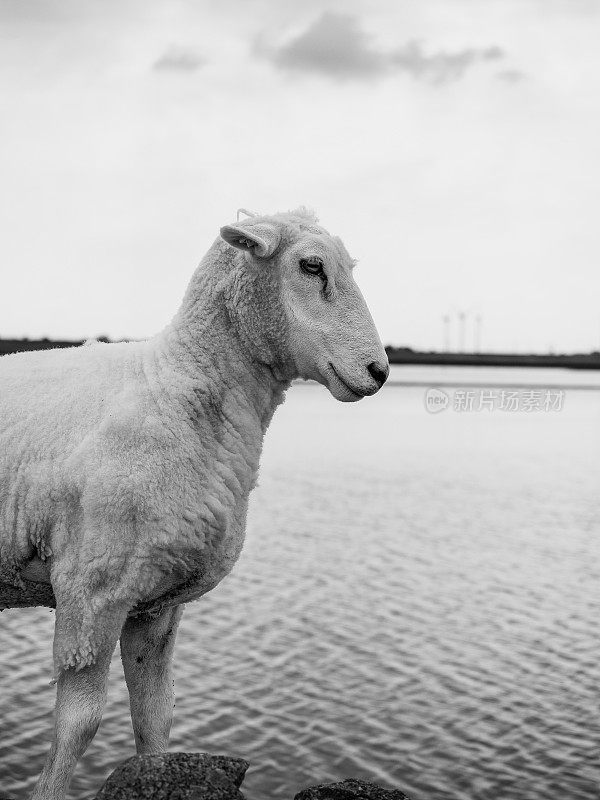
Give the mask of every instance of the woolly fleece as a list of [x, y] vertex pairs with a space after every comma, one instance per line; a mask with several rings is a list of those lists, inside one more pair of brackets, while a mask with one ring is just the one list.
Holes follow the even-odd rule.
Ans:
[[[93, 343], [81, 347], [11, 355], [0, 358], [0, 585], [0, 607], [56, 603], [54, 654], [55, 676], [68, 667], [80, 668], [95, 661], [100, 650], [113, 644], [128, 614], [154, 611], [199, 597], [215, 586], [232, 568], [242, 549], [249, 493], [255, 484], [264, 433], [291, 380], [301, 372], [289, 354], [289, 323], [281, 299], [281, 274], [265, 259], [231, 246], [219, 237], [194, 273], [178, 314], [162, 332], [145, 342]], [[278, 231], [270, 250], [280, 249], [308, 234], [334, 241], [307, 211], [251, 219], [248, 224]], [[22, 570], [36, 556], [48, 566], [53, 593], [42, 584], [23, 581]]]

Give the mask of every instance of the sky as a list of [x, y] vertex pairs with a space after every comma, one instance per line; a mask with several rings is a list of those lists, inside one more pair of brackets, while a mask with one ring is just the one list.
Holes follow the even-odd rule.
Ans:
[[458, 347], [458, 314], [466, 313], [465, 346], [472, 347], [476, 317], [481, 317], [481, 347], [486, 350], [589, 351], [600, 347], [600, 0], [227, 0], [0, 0], [0, 336], [78, 338], [103, 334], [115, 338], [148, 336], [160, 330], [175, 314], [193, 270], [224, 224], [233, 222], [240, 207], [264, 213], [305, 205], [315, 210], [324, 227], [341, 237], [359, 263], [355, 273], [385, 343], [429, 349], [444, 347], [443, 316], [450, 315], [451, 347]]

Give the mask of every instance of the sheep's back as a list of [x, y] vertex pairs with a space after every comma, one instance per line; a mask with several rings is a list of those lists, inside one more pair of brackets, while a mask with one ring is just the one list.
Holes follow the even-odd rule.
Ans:
[[78, 347], [26, 352], [0, 357], [0, 441], [12, 440], [15, 436], [33, 445], [44, 441], [49, 448], [56, 448], [96, 423], [100, 416], [106, 399], [112, 397], [123, 383], [133, 381], [141, 371], [140, 362], [144, 343], [95, 344]]
[[22, 353], [0, 357], [0, 575], [15, 573], [18, 564], [30, 556], [34, 547], [43, 556], [49, 532], [65, 512], [65, 506], [77, 491], [78, 482], [82, 479], [81, 469], [73, 462], [73, 456], [97, 429], [109, 405], [125, 386], [130, 387], [140, 380], [143, 343], [96, 344], [80, 347]]

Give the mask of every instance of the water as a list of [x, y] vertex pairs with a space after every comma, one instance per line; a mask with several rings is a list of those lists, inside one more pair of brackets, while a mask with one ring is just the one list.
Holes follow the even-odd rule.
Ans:
[[[562, 371], [397, 367], [391, 384], [375, 397], [354, 405], [337, 404], [320, 386], [298, 385], [277, 413], [266, 443], [259, 487], [253, 495], [246, 546], [233, 574], [209, 595], [186, 609], [176, 648], [177, 702], [171, 747], [243, 756], [252, 763], [243, 788], [249, 799], [290, 798], [306, 784], [355, 776], [402, 788], [416, 800], [540, 800], [547, 797], [597, 800], [600, 789], [600, 536], [600, 374]], [[4, 612], [0, 618], [0, 789], [22, 799], [41, 767], [50, 731], [54, 689], [50, 687], [52, 612], [36, 609]], [[566, 387], [561, 412], [444, 412], [432, 415], [424, 411], [424, 386], [444, 384], [449, 395], [458, 384], [534, 383]], [[71, 798], [90, 798], [117, 763], [134, 752], [124, 681], [115, 656], [107, 711], [99, 732], [75, 774]]]

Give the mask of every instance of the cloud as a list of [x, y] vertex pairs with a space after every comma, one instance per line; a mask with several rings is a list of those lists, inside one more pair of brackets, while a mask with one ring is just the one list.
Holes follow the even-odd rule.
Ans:
[[153, 69], [158, 70], [187, 72], [191, 72], [195, 71], [206, 64], [206, 60], [193, 50], [184, 47], [171, 45], [153, 65]]
[[412, 41], [394, 51], [387, 56], [391, 65], [410, 74], [416, 79], [426, 80], [437, 84], [449, 82], [460, 79], [468, 68], [478, 62], [502, 59], [505, 55], [499, 47], [495, 46], [482, 49], [474, 48], [467, 48], [453, 52], [439, 51], [427, 56], [418, 42]]
[[509, 84], [515, 84], [521, 82], [526, 79], [526, 75], [521, 71], [514, 69], [508, 69], [497, 73], [497, 78]]
[[385, 71], [385, 60], [381, 53], [371, 48], [367, 34], [361, 29], [356, 19], [350, 15], [326, 12], [318, 19], [302, 34], [278, 49], [269, 50], [264, 46], [263, 53], [280, 69], [320, 73], [339, 78], [370, 77]]
[[404, 72], [416, 79], [438, 84], [459, 79], [469, 67], [478, 62], [502, 59], [505, 53], [497, 46], [482, 48], [468, 48], [453, 52], [440, 51], [427, 55], [419, 42], [411, 41], [400, 47], [390, 51], [378, 49], [373, 45], [369, 36], [361, 27], [357, 18], [351, 15], [326, 12], [297, 37], [278, 47], [268, 44], [264, 35], [256, 42], [256, 52], [267, 59], [275, 66], [283, 71], [313, 73], [340, 80], [371, 79], [395, 72]]

